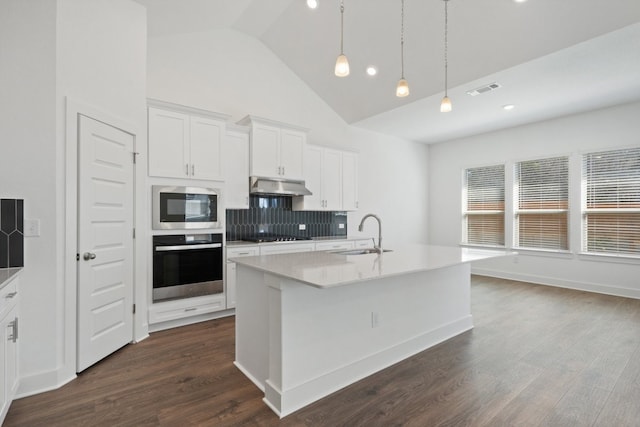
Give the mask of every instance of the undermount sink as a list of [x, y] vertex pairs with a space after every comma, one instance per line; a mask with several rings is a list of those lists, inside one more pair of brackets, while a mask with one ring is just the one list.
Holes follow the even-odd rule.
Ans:
[[[373, 248], [369, 248], [365, 249], [353, 249], [334, 251], [330, 252], [332, 253], [344, 255], [353, 255], [372, 254], [376, 254], [380, 252], [377, 249]], [[387, 249], [383, 249], [383, 252], [390, 252], [393, 250]]]

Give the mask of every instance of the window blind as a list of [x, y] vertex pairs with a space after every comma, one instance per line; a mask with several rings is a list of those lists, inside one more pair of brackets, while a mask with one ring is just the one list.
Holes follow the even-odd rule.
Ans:
[[568, 157], [555, 157], [516, 163], [514, 176], [516, 189], [514, 194], [517, 199], [515, 204], [516, 208], [516, 239], [518, 247], [525, 248], [564, 250], [568, 249]]
[[640, 255], [640, 148], [634, 148], [610, 151], [590, 153], [583, 156], [583, 182], [585, 187], [583, 217], [583, 248], [586, 252]]
[[504, 165], [491, 166], [465, 169], [465, 190], [466, 208], [464, 214], [466, 233], [465, 242], [471, 244], [498, 246], [504, 246], [504, 184], [505, 180]]

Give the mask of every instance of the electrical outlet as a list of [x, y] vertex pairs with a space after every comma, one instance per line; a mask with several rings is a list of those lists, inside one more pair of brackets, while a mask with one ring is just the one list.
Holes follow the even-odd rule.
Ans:
[[340, 228], [338, 229], [343, 229], [345, 228], [345, 224], [343, 223], [339, 223], [338, 227]]
[[299, 224], [299, 229], [300, 231], [305, 230], [306, 230], [306, 224]]
[[40, 220], [38, 219], [24, 219], [24, 236], [27, 237], [36, 237], [40, 236]]

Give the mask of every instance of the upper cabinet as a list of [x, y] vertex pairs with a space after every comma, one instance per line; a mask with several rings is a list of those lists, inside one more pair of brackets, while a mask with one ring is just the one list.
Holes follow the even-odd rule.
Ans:
[[307, 135], [306, 129], [254, 116], [247, 116], [237, 124], [250, 126], [250, 175], [255, 176], [274, 178], [283, 178], [299, 180], [304, 180], [304, 157]]
[[223, 149], [227, 116], [202, 110], [165, 103], [156, 102], [150, 105], [148, 110], [149, 176], [210, 180], [223, 180]]
[[297, 196], [293, 198], [293, 210], [336, 211], [357, 210], [358, 206], [357, 181], [357, 167], [358, 157], [357, 153], [338, 150], [330, 148], [312, 145], [307, 145], [304, 161], [305, 185], [313, 194], [309, 196]]
[[247, 127], [233, 126], [228, 126], [225, 141], [225, 163], [233, 167], [225, 167], [226, 195], [226, 200], [225, 207], [228, 209], [249, 209], [249, 130]]

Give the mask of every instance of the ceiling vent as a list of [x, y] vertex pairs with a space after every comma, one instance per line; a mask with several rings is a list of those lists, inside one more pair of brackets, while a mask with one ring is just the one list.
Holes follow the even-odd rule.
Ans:
[[494, 82], [477, 88], [466, 92], [469, 95], [474, 96], [489, 92], [497, 89], [501, 87], [503, 87], [499, 84]]

